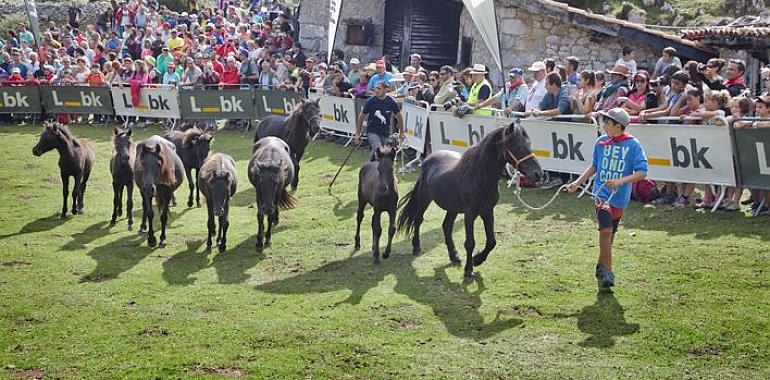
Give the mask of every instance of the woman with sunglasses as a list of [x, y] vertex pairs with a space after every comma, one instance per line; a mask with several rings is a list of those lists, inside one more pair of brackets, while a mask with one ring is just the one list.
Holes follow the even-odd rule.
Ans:
[[712, 58], [707, 61], [705, 66], [698, 68], [703, 77], [703, 83], [712, 90], [720, 90], [725, 88], [723, 84], [724, 78], [720, 74], [726, 65], [726, 61], [719, 58]]
[[656, 94], [650, 90], [649, 83], [649, 74], [644, 70], [640, 70], [633, 76], [633, 87], [631, 93], [626, 97], [618, 99], [624, 109], [628, 111], [630, 115], [637, 115], [643, 110], [651, 108], [656, 108], [658, 105], [658, 98]]

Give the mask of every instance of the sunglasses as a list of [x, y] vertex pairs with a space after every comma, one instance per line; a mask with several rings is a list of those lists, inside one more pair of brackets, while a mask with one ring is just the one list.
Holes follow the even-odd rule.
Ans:
[[634, 82], [637, 83], [645, 83], [646, 81], [646, 79], [635, 79]]

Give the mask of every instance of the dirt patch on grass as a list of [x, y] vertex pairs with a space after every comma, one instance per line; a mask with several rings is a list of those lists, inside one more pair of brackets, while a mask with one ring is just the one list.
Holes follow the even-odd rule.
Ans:
[[15, 261], [11, 261], [9, 262], [3, 262], [1, 265], [4, 267], [25, 267], [30, 266], [33, 264], [29, 262]]
[[517, 306], [519, 305], [511, 307], [500, 310], [500, 313], [505, 314], [513, 314], [522, 317], [526, 317], [537, 318], [543, 315], [535, 307], [529, 306]]
[[721, 354], [721, 352], [718, 348], [711, 346], [701, 346], [703, 347], [699, 347], [691, 352], [690, 354], [697, 357], [708, 356], [717, 356]]
[[45, 372], [41, 369], [33, 369], [31, 370], [21, 370], [13, 372], [13, 378], [20, 379], [40, 379], [45, 377]]
[[204, 375], [213, 376], [217, 376], [234, 378], [243, 377], [248, 375], [248, 371], [232, 367], [226, 367], [222, 366], [216, 367], [204, 367], [199, 365], [188, 367], [189, 373], [193, 375], [200, 376]]
[[151, 326], [142, 331], [137, 335], [142, 336], [168, 336], [171, 334], [170, 331], [160, 327]]

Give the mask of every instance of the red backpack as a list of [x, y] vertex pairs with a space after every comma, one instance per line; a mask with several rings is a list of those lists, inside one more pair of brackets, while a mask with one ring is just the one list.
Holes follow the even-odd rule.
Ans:
[[648, 179], [644, 179], [633, 183], [632, 188], [632, 199], [637, 201], [644, 202], [650, 202], [654, 200], [659, 197], [659, 191], [657, 185], [654, 181]]

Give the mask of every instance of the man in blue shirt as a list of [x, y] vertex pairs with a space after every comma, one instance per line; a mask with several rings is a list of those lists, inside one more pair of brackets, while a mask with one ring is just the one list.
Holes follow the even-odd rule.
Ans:
[[376, 72], [369, 81], [367, 88], [367, 92], [372, 95], [375, 93], [375, 86], [379, 83], [385, 83], [390, 89], [394, 89], [395, 85], [391, 81], [393, 75], [386, 71], [386, 66], [384, 61], [380, 60], [376, 62]]
[[612, 271], [612, 247], [620, 219], [631, 198], [632, 184], [645, 178], [648, 170], [648, 163], [644, 150], [639, 141], [624, 130], [630, 122], [630, 116], [624, 109], [615, 108], [608, 111], [600, 111], [601, 123], [606, 134], [598, 138], [594, 150], [592, 163], [577, 180], [568, 185], [568, 191], [574, 192], [595, 173], [593, 189], [596, 203], [596, 212], [599, 229], [600, 254], [595, 274], [601, 288], [614, 287], [614, 275]]

